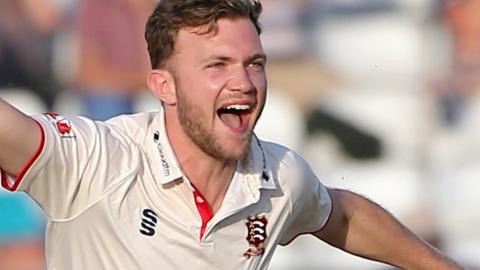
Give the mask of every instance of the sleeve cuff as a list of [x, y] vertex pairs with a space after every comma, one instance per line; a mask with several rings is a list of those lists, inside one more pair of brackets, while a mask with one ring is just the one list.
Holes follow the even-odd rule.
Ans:
[[24, 177], [29, 170], [32, 166], [37, 160], [43, 151], [45, 147], [45, 131], [41, 124], [37, 120], [32, 118], [41, 130], [40, 135], [41, 136], [39, 145], [33, 156], [30, 159], [24, 166], [20, 172], [15, 178], [7, 174], [4, 170], [0, 168], [0, 178], [2, 187], [10, 191], [17, 191]]

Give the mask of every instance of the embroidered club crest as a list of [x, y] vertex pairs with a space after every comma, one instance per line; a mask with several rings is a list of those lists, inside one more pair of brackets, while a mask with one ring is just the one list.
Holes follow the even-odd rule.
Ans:
[[267, 237], [267, 224], [268, 222], [265, 215], [258, 215], [253, 217], [249, 217], [246, 222], [246, 225], [248, 230], [248, 234], [246, 238], [248, 242], [250, 247], [243, 255], [248, 259], [253, 256], [259, 256], [263, 254], [265, 250], [264, 247], [264, 243]]

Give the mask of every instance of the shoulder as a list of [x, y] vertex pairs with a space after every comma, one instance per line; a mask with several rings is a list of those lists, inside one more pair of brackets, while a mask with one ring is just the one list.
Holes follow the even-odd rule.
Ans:
[[276, 143], [258, 140], [261, 146], [265, 152], [266, 157], [273, 167], [272, 169], [283, 170], [283, 169], [302, 170], [309, 170], [310, 168], [308, 164], [299, 154], [285, 146]]
[[157, 113], [155, 112], [142, 112], [142, 113], [122, 115], [112, 118], [106, 121], [105, 124], [114, 129], [120, 132], [135, 141], [143, 140], [147, 132]]
[[120, 115], [112, 118], [106, 121], [105, 123], [112, 126], [115, 126], [122, 129], [128, 130], [140, 128], [144, 128], [148, 127], [158, 113], [159, 112], [143, 112], [141, 113]]
[[300, 192], [317, 186], [320, 182], [308, 163], [296, 152], [284, 146], [275, 143], [258, 140], [265, 153], [266, 160], [269, 167], [281, 188], [294, 191]]
[[328, 187], [323, 185], [310, 166], [299, 154], [283, 146], [273, 143], [258, 141], [263, 146], [267, 161], [273, 173], [277, 187], [289, 202], [291, 204], [292, 214], [297, 220], [294, 227], [301, 228], [299, 232], [308, 232], [315, 231], [322, 227], [325, 223], [330, 213], [332, 203], [328, 191]]

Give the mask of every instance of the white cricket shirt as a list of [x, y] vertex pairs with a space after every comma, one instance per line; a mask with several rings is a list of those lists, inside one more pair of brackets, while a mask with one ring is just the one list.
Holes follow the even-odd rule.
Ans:
[[166, 134], [163, 111], [116, 117], [106, 122], [96, 122], [80, 117], [67, 118], [53, 114], [33, 116], [43, 131], [41, 146], [16, 179], [1, 171], [1, 184], [7, 190], [27, 192], [42, 208], [48, 217], [46, 237], [46, 256], [47, 270], [79, 269], [266, 269], [277, 244], [286, 244], [299, 234], [318, 231], [326, 222], [331, 211], [331, 201], [327, 191], [304, 161], [292, 151], [280, 146], [253, 138], [250, 153], [247, 158], [237, 164], [237, 168], [220, 209], [213, 217], [203, 197], [190, 183], [177, 161]]

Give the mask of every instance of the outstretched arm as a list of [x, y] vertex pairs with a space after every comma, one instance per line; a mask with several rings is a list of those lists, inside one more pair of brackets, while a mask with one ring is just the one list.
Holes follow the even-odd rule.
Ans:
[[0, 98], [0, 168], [1, 168], [13, 176], [15, 176], [20, 172], [24, 165], [37, 149], [40, 144], [40, 129], [33, 119], [25, 115]]
[[387, 263], [405, 269], [419, 270], [423, 269], [450, 270], [458, 270], [463, 268], [420, 239], [380, 206], [354, 193], [345, 190], [332, 189], [328, 190], [332, 199], [333, 208], [331, 216], [325, 227], [315, 235], [330, 244], [353, 254], [370, 259]]

